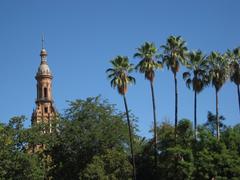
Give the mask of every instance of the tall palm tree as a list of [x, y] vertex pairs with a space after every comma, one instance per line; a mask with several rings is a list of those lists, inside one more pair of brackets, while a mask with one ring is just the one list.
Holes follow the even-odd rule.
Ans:
[[240, 86], [239, 88], [240, 84], [240, 47], [237, 48], [233, 49], [233, 51], [229, 50], [228, 49], [226, 53], [225, 54], [226, 58], [229, 60], [230, 66], [229, 65], [230, 69], [230, 80], [235, 83], [237, 87], [238, 100], [239, 108], [239, 112], [240, 110]]
[[217, 135], [217, 139], [220, 140], [220, 126], [218, 108], [218, 93], [228, 78], [228, 72], [229, 74], [228, 68], [229, 70], [229, 65], [227, 60], [224, 56], [217, 52], [210, 52], [212, 53], [208, 56], [209, 70], [209, 76], [210, 74], [211, 83], [214, 87], [215, 88], [216, 102], [216, 117]]
[[164, 49], [163, 54], [163, 63], [167, 65], [168, 69], [170, 68], [174, 76], [175, 90], [175, 142], [176, 140], [177, 134], [176, 129], [177, 131], [178, 117], [178, 98], [177, 79], [177, 71], [178, 73], [180, 68], [180, 64], [181, 64], [185, 65], [187, 52], [186, 42], [180, 37], [182, 36], [170, 36], [167, 40], [167, 41], [166, 45], [160, 46]]
[[183, 78], [186, 82], [187, 87], [189, 88], [193, 87], [192, 88], [194, 92], [194, 122], [195, 136], [195, 140], [197, 136], [197, 94], [201, 92], [204, 88], [205, 86], [209, 84], [209, 79], [207, 73], [207, 65], [206, 56], [200, 51], [192, 51], [194, 52], [190, 52], [188, 56], [188, 64], [187, 66], [190, 71], [188, 71], [183, 73]]
[[155, 71], [157, 68], [161, 68], [161, 64], [156, 62], [157, 53], [158, 49], [156, 47], [153, 43], [145, 42], [143, 45], [138, 48], [137, 49], [137, 53], [133, 54], [135, 55], [133, 56], [141, 59], [139, 63], [136, 66], [136, 68], [139, 72], [144, 74], [146, 79], [149, 80], [151, 89], [152, 101], [153, 108], [154, 126], [154, 145], [155, 157], [154, 155], [155, 163], [155, 167], [157, 167], [157, 127], [156, 110], [155, 101], [154, 88], [154, 84], [153, 84], [155, 76]]
[[133, 179], [136, 180], [136, 173], [135, 162], [133, 145], [132, 128], [129, 116], [129, 114], [126, 97], [126, 93], [128, 89], [128, 84], [135, 84], [135, 78], [129, 75], [134, 69], [134, 65], [129, 63], [128, 57], [124, 56], [118, 56], [111, 60], [110, 62], [112, 66], [112, 68], [107, 69], [106, 72], [108, 74], [108, 78], [112, 80], [110, 82], [112, 87], [115, 88], [117, 87], [118, 91], [119, 94], [123, 96], [123, 97], [125, 108], [127, 119], [129, 135], [130, 145], [132, 159], [133, 173]]

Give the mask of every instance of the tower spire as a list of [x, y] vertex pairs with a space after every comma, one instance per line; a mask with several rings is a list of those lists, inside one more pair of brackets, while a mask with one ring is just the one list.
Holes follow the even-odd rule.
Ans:
[[42, 49], [44, 49], [44, 44], [45, 40], [44, 33], [42, 33]]
[[45, 40], [44, 33], [42, 33], [42, 41], [41, 39], [42, 43], [42, 48], [40, 53], [41, 59], [41, 63], [46, 63], [47, 52], [44, 46], [45, 44]]

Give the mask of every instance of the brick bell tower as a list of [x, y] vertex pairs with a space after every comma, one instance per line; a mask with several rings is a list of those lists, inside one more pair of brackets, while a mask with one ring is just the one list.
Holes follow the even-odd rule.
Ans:
[[[52, 81], [53, 77], [49, 67], [47, 63], [47, 52], [45, 48], [44, 47], [44, 38], [42, 38], [42, 48], [40, 53], [41, 61], [37, 72], [35, 78], [37, 81], [37, 97], [35, 103], [36, 103], [36, 107], [33, 111], [32, 116], [32, 125], [43, 122], [45, 123], [49, 123], [50, 127], [51, 127], [51, 121], [55, 119], [56, 115], [56, 110], [53, 104], [54, 103], [52, 95]], [[50, 129], [51, 132], [51, 128]]]

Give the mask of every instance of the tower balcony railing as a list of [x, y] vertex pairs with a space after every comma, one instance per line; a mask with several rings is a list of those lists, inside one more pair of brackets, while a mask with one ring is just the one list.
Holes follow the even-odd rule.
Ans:
[[45, 102], [53, 102], [53, 99], [51, 98], [43, 97], [41, 98], [36, 98], [35, 101], [38, 102], [40, 101]]

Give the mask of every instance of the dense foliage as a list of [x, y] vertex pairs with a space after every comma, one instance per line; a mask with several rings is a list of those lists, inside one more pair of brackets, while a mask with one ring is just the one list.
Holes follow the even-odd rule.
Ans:
[[[9, 123], [0, 125], [0, 179], [107, 179], [131, 179], [132, 175], [131, 157], [128, 134], [128, 128], [126, 118], [124, 114], [116, 110], [115, 107], [99, 97], [82, 100], [77, 100], [69, 103], [69, 106], [65, 113], [55, 121], [53, 133], [42, 133], [46, 125], [39, 125], [28, 128], [24, 128], [23, 123], [25, 119], [24, 116], [12, 118]], [[136, 126], [134, 134], [134, 145], [136, 156], [137, 179], [228, 179], [240, 179], [240, 124], [233, 127], [224, 126], [222, 116], [221, 141], [217, 140], [212, 130], [216, 128], [214, 114], [210, 113], [205, 124], [198, 126], [198, 137], [195, 141], [194, 134], [194, 130], [190, 121], [185, 119], [179, 121], [177, 128], [177, 145], [175, 145], [174, 126], [168, 122], [164, 122], [158, 126], [157, 131], [158, 142], [157, 146], [158, 150], [158, 164], [156, 169], [154, 163], [154, 139], [145, 139], [136, 135]], [[40, 148], [34, 151], [32, 146], [44, 144], [44, 148]], [[135, 119], [132, 114], [131, 119]]]
[[[105, 101], [101, 101], [99, 97], [84, 100], [78, 100], [71, 102], [68, 108], [63, 116], [58, 118], [55, 122], [52, 133], [43, 133], [43, 130], [47, 128], [44, 124], [36, 125], [31, 128], [27, 129], [23, 126], [24, 117], [15, 117], [10, 120], [9, 125], [1, 124], [0, 133], [0, 160], [0, 179], [42, 179], [46, 178], [61, 179], [87, 179], [88, 177], [100, 179], [104, 179], [108, 178], [115, 179], [126, 179], [131, 176], [131, 165], [129, 161], [128, 131], [125, 119], [125, 115], [115, 110], [113, 105], [111, 105]], [[43, 148], [33, 148], [37, 146], [43, 145]]]

